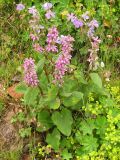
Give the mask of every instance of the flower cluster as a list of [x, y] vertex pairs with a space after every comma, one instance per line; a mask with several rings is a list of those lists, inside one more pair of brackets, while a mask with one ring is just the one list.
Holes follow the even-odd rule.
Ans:
[[46, 12], [45, 17], [48, 19], [54, 18], [55, 17], [55, 13], [50, 10], [53, 6], [51, 3], [47, 3], [43, 4], [42, 8], [43, 6], [43, 8]]
[[95, 37], [94, 36], [95, 28], [98, 28], [99, 26], [98, 22], [96, 22], [98, 21], [94, 19], [88, 23], [88, 25], [89, 29], [87, 34], [89, 38]]
[[44, 48], [42, 47], [37, 43], [33, 44], [33, 46], [34, 50], [40, 53], [44, 52]]
[[72, 22], [75, 27], [75, 28], [79, 28], [83, 26], [83, 21], [78, 19], [73, 13], [67, 15], [67, 20]]
[[33, 7], [28, 8], [28, 12], [34, 17], [38, 16], [39, 13], [38, 12], [35, 6], [31, 6]]
[[22, 3], [19, 3], [18, 5], [17, 3], [16, 10], [20, 11], [26, 8], [25, 7]]
[[88, 32], [87, 33], [88, 36], [91, 42], [91, 44], [92, 48], [88, 50], [90, 53], [89, 58], [87, 60], [89, 63], [89, 67], [91, 71], [91, 69], [96, 70], [97, 69], [99, 65], [97, 52], [99, 51], [99, 45], [101, 42], [101, 41], [98, 37], [94, 35], [95, 29], [96, 28], [100, 27], [99, 26], [98, 22], [96, 22], [98, 21], [94, 19], [87, 24], [89, 28]]
[[95, 28], [98, 28], [99, 26], [98, 22], [96, 22], [98, 21], [94, 19], [89, 22], [90, 23], [86, 22], [89, 18], [89, 12], [87, 11], [81, 15], [81, 18], [84, 20], [79, 20], [73, 13], [69, 14], [67, 14], [67, 20], [72, 22], [75, 27], [75, 28], [79, 28], [83, 26], [83, 24], [89, 27], [89, 29], [87, 33], [88, 36], [91, 42], [92, 47], [93, 48], [89, 49], [90, 54], [88, 60], [90, 69], [94, 69], [95, 70], [97, 69], [99, 65], [97, 53], [99, 50], [99, 45], [101, 41], [99, 38], [94, 36]]
[[54, 80], [55, 84], [58, 80], [59, 83], [63, 83], [63, 76], [64, 76], [66, 71], [68, 71], [68, 65], [70, 64], [71, 56], [72, 58], [71, 54], [70, 54], [73, 49], [72, 48], [73, 44], [72, 46], [72, 42], [74, 41], [74, 38], [70, 36], [62, 36], [61, 38], [62, 52], [58, 58], [55, 64], [55, 70], [54, 74], [55, 82]]
[[35, 7], [35, 6], [30, 7], [32, 8], [28, 8], [29, 15], [30, 13], [32, 16], [29, 22], [30, 27], [34, 33], [35, 35], [36, 33], [36, 35], [40, 33], [40, 28], [41, 30], [39, 23], [40, 16], [39, 13]]
[[40, 17], [39, 13], [35, 7], [35, 6], [32, 7], [28, 9], [29, 12], [32, 16], [31, 20], [29, 22], [31, 30], [30, 37], [34, 43], [33, 46], [34, 50], [41, 53], [41, 52], [45, 51], [44, 50], [38, 43], [40, 36], [41, 30], [45, 29], [43, 28], [45, 27], [39, 24]]
[[88, 60], [86, 60], [90, 63], [89, 64], [90, 69], [92, 69], [96, 70], [97, 69], [99, 65], [97, 51], [99, 51], [99, 45], [101, 41], [98, 37], [92, 37], [92, 41], [91, 42], [92, 47], [93, 48], [89, 49], [90, 54]]
[[[29, 25], [31, 30], [30, 37], [32, 40], [34, 44], [33, 45], [34, 50], [38, 52], [43, 52], [44, 50], [38, 43], [40, 36], [41, 30], [45, 29], [43, 28], [45, 27], [39, 24], [40, 18], [39, 12], [38, 11], [35, 6], [31, 6], [33, 7], [28, 8], [28, 12], [31, 16], [32, 14], [30, 21], [29, 20]], [[20, 3], [19, 5], [18, 3], [16, 10], [22, 10], [26, 7], [24, 5]]]
[[25, 83], [29, 86], [33, 86], [31, 87], [37, 86], [39, 82], [36, 71], [35, 72], [35, 67], [34, 60], [31, 58], [26, 58], [24, 61], [23, 68], [24, 66], [24, 79]]
[[46, 51], [51, 52], [49, 51], [54, 52], [58, 52], [58, 49], [56, 45], [58, 37], [58, 31], [56, 27], [53, 27], [48, 30], [47, 38], [47, 42]]

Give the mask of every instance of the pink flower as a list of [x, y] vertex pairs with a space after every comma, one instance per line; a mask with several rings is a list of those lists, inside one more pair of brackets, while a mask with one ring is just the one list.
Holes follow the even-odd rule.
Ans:
[[91, 41], [92, 46], [92, 50], [93, 48], [94, 52], [97, 52], [99, 49], [99, 45], [101, 42], [100, 38], [99, 40], [98, 37], [92, 37], [92, 43]]
[[33, 42], [40, 39], [39, 38], [39, 37], [31, 33], [30, 36], [30, 37], [33, 41]]
[[97, 37], [92, 37], [92, 39], [94, 42], [99, 44], [100, 42], [101, 44], [101, 40]]
[[65, 75], [65, 71], [66, 73], [68, 69], [68, 65], [70, 64], [71, 55], [69, 55], [69, 54], [65, 56], [62, 54], [61, 54], [58, 59], [55, 65], [55, 72], [54, 77], [56, 82], [59, 81], [57, 82], [63, 83], [63, 76]]
[[25, 7], [22, 3], [18, 3], [20, 4], [17, 4], [16, 10], [20, 11], [26, 8]]
[[44, 48], [42, 47], [37, 43], [36, 42], [33, 46], [34, 50], [38, 52], [43, 52], [44, 50]]
[[52, 6], [52, 3], [46, 3], [42, 5], [43, 9], [46, 11], [52, 8], [53, 4]]
[[52, 43], [56, 41], [58, 37], [58, 31], [56, 27], [53, 27], [48, 30], [47, 39], [47, 43]]
[[89, 64], [90, 69], [92, 69], [96, 70], [97, 69], [99, 64], [98, 59], [97, 53], [99, 50], [99, 43], [102, 41], [97, 37], [92, 37], [91, 40], [92, 40], [91, 43], [92, 47], [93, 48], [89, 49], [90, 54], [88, 60], [86, 60], [90, 63]]
[[55, 13], [50, 10], [48, 10], [45, 15], [46, 18], [49, 19], [54, 18], [55, 17]]
[[98, 28], [99, 26], [98, 21], [94, 19], [92, 21], [88, 23], [88, 26], [92, 28]]
[[74, 18], [75, 20], [75, 15], [72, 13], [67, 15], [67, 20], [73, 22]]
[[99, 64], [98, 62], [98, 58], [97, 54], [93, 54], [95, 53], [90, 51], [92, 50], [88, 50], [91, 52], [88, 59], [86, 60], [89, 62], [89, 66], [90, 70], [93, 69], [95, 69], [96, 70]]
[[36, 10], [35, 6], [31, 6], [33, 7], [28, 8], [28, 12], [34, 16], [36, 16], [38, 13], [37, 8]]
[[73, 40], [74, 42], [74, 38], [70, 36], [63, 36], [61, 37], [62, 51], [64, 55], [68, 54], [73, 50], [72, 45]]
[[53, 27], [49, 29], [48, 32], [47, 37], [47, 41], [46, 39], [47, 43], [46, 49], [49, 53], [50, 51], [54, 52], [58, 52], [57, 46], [55, 45], [58, 38], [58, 31], [56, 27]]
[[54, 82], [56, 83], [57, 82], [61, 84], [63, 83], [63, 77], [68, 70], [68, 65], [70, 64], [71, 56], [72, 58], [71, 54], [70, 54], [73, 49], [72, 48], [72, 43], [74, 40], [74, 38], [70, 36], [62, 36], [61, 40], [62, 48], [62, 52], [59, 56], [55, 64], [54, 78], [55, 78]]
[[30, 86], [34, 87], [38, 85], [39, 82], [36, 71], [35, 72], [35, 67], [34, 60], [31, 58], [26, 58], [24, 61], [23, 68], [24, 66], [24, 80], [27, 85]]
[[57, 46], [49, 44], [46, 46], [46, 50], [49, 52], [58, 52]]

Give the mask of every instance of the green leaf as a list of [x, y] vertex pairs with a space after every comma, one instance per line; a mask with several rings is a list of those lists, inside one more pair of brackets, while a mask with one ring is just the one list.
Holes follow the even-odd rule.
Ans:
[[43, 56], [39, 61], [37, 65], [36, 70], [39, 76], [39, 73], [40, 75], [43, 70], [44, 65], [45, 61], [45, 58]]
[[72, 145], [70, 140], [65, 137], [63, 138], [62, 139], [60, 143], [60, 148], [64, 149], [65, 148], [70, 149]]
[[61, 154], [64, 160], [68, 160], [72, 158], [72, 154], [67, 151], [69, 150], [65, 149], [61, 152], [63, 153]]
[[43, 111], [39, 112], [37, 117], [38, 121], [39, 128], [38, 126], [37, 130], [40, 132], [42, 132], [47, 130], [51, 128], [53, 125], [50, 115], [48, 111]]
[[25, 92], [26, 92], [28, 87], [24, 84], [21, 84], [17, 85], [15, 89], [16, 91], [16, 92], [25, 94]]
[[83, 133], [83, 135], [90, 134], [92, 134], [93, 130], [94, 128], [95, 130], [95, 126], [94, 121], [95, 120], [89, 119], [86, 121], [82, 121], [80, 124], [80, 129]]
[[75, 78], [77, 78], [80, 83], [87, 84], [86, 79], [85, 81], [83, 73], [78, 70], [75, 70], [74, 73]]
[[83, 150], [89, 152], [96, 151], [98, 146], [97, 139], [92, 136], [85, 135], [85, 137], [84, 135], [81, 141], [82, 146], [83, 144]]
[[58, 87], [54, 85], [52, 85], [51, 88], [48, 89], [47, 97], [47, 101], [50, 101], [55, 99], [58, 93]]
[[58, 92], [58, 87], [54, 85], [52, 85], [48, 90], [45, 101], [46, 101], [46, 106], [47, 104], [49, 108], [52, 109], [58, 109], [60, 106], [60, 100], [57, 96]]
[[95, 122], [96, 128], [97, 130], [97, 134], [100, 134], [98, 135], [103, 136], [105, 133], [107, 125], [107, 121], [105, 117], [104, 116], [101, 116], [97, 117], [97, 118]]
[[75, 92], [71, 92], [73, 93], [68, 97], [63, 98], [63, 104], [67, 107], [73, 106], [77, 104], [82, 98], [83, 100], [83, 93], [77, 91], [73, 91]]
[[[75, 91], [78, 86], [78, 84], [77, 80], [73, 79], [68, 79], [68, 77], [66, 77], [66, 78], [63, 85], [62, 89], [62, 93], [70, 93], [74, 91], [74, 89]], [[61, 93], [61, 95], [62, 95], [62, 94]]]
[[41, 74], [39, 80], [40, 78], [40, 85], [42, 89], [43, 90], [45, 90], [43, 91], [47, 93], [48, 87], [48, 81], [45, 73], [44, 70]]
[[100, 77], [97, 73], [90, 73], [90, 76], [94, 84], [98, 86], [100, 88], [102, 88], [102, 81]]
[[52, 133], [47, 134], [46, 141], [47, 143], [51, 145], [54, 150], [58, 150], [59, 149], [60, 141], [61, 135], [60, 137], [60, 132], [55, 128]]
[[54, 112], [52, 116], [53, 123], [57, 126], [57, 127], [64, 135], [69, 136], [71, 133], [71, 126], [73, 122], [73, 120], [71, 112], [67, 109], [64, 109], [60, 112]]
[[82, 140], [83, 135], [78, 129], [76, 133], [75, 132], [75, 137], [78, 142], [80, 143]]
[[24, 32], [22, 36], [24, 42], [27, 42], [29, 38], [29, 32]]
[[79, 146], [81, 147], [77, 147], [75, 152], [77, 156], [86, 155], [88, 152], [85, 151], [83, 146]]
[[58, 109], [60, 106], [60, 100], [61, 99], [57, 98], [53, 100], [48, 103], [48, 104], [51, 110], [52, 109]]
[[36, 100], [39, 93], [39, 89], [37, 88], [31, 88], [29, 87], [25, 93], [24, 96], [24, 102], [25, 104], [30, 106], [30, 105], [34, 106], [32, 105], [36, 105]]

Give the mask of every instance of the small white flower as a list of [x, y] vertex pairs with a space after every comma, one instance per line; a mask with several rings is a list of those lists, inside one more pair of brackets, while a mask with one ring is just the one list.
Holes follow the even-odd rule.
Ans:
[[111, 80], [108, 78], [104, 79], [108, 82]]
[[102, 61], [100, 65], [103, 69], [105, 66], [104, 61], [103, 63]]
[[40, 29], [44, 29], [44, 26], [40, 25], [39, 26]]

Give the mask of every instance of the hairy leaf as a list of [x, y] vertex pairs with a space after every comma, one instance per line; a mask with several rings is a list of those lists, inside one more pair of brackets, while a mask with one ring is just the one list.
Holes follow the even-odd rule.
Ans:
[[37, 88], [28, 88], [24, 95], [24, 103], [27, 105], [31, 106], [32, 104], [32, 106], [35, 105], [36, 105], [36, 100], [39, 93], [39, 89]]
[[47, 143], [51, 145], [53, 149], [58, 150], [59, 148], [60, 143], [60, 139], [61, 135], [60, 137], [60, 132], [55, 128], [52, 133], [47, 134], [46, 141]]
[[53, 125], [50, 115], [48, 111], [42, 111], [38, 113], [38, 118], [37, 116], [39, 127], [36, 129], [41, 132], [42, 132], [47, 130], [53, 126]]
[[57, 127], [64, 135], [69, 136], [71, 133], [71, 126], [73, 122], [73, 120], [71, 112], [67, 109], [64, 109], [60, 112], [54, 112], [52, 116], [53, 123], [57, 126]]
[[94, 84], [95, 84], [100, 88], [102, 88], [102, 81], [100, 77], [97, 73], [91, 73], [90, 76]]

